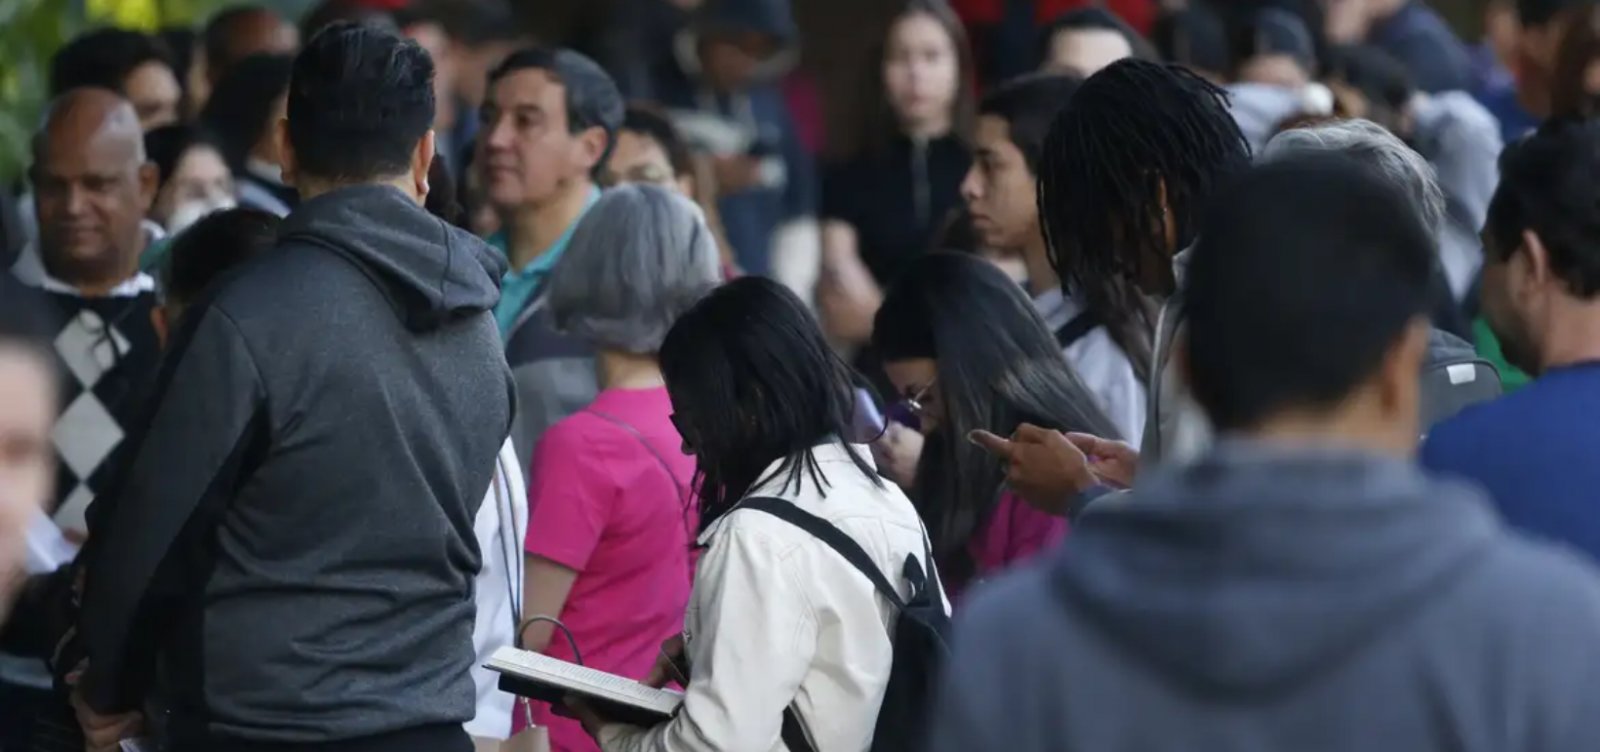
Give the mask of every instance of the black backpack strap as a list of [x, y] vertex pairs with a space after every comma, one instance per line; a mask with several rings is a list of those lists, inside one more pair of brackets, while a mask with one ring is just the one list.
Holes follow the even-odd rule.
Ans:
[[737, 508], [745, 508], [764, 512], [784, 520], [809, 533], [833, 549], [869, 579], [877, 591], [898, 609], [905, 609], [905, 602], [863, 548], [845, 533], [826, 521], [802, 510], [787, 500], [768, 497], [752, 497], [744, 500]]
[[1069, 347], [1085, 336], [1096, 327], [1100, 325], [1098, 318], [1091, 312], [1086, 310], [1078, 314], [1059, 328], [1055, 330], [1054, 335], [1059, 347], [1065, 349]]
[[[899, 610], [905, 609], [905, 603], [863, 548], [845, 533], [830, 523], [797, 507], [791, 501], [770, 497], [750, 497], [741, 502], [738, 507], [764, 512], [784, 520], [807, 532], [833, 549], [869, 579], [877, 591]], [[791, 705], [784, 710], [780, 737], [789, 752], [814, 752], [798, 714]]]

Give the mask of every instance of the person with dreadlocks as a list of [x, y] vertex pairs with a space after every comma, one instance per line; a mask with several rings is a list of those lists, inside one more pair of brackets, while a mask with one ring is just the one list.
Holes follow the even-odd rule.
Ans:
[[[1170, 352], [1182, 323], [1179, 285], [1185, 250], [1197, 239], [1199, 217], [1217, 186], [1249, 165], [1250, 149], [1229, 111], [1224, 91], [1182, 67], [1124, 58], [1087, 79], [1050, 127], [1039, 166], [1039, 212], [1049, 257], [1065, 291], [1103, 321], [1147, 384], [1148, 406], [1140, 453], [1143, 464], [1192, 455], [1206, 443], [1210, 429], [1178, 384]], [[1008, 464], [1008, 484], [1031, 503], [1062, 514], [1081, 508], [1088, 491], [1132, 481], [1133, 449], [1113, 442], [1070, 441], [1059, 433], [1025, 425], [1009, 440], [979, 431], [971, 437]]]

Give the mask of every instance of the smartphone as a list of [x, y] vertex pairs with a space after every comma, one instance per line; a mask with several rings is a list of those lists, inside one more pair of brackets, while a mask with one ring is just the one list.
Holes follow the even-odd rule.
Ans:
[[852, 428], [855, 434], [852, 440], [858, 443], [870, 443], [882, 436], [886, 428], [885, 420], [874, 399], [866, 388], [857, 388]]

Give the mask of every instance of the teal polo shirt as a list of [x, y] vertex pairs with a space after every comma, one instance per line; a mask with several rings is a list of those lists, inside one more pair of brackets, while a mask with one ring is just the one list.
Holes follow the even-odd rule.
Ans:
[[[521, 269], [508, 272], [502, 280], [501, 297], [495, 308], [495, 317], [503, 336], [508, 336], [518, 317], [565, 251], [581, 219], [600, 197], [600, 189], [594, 188], [581, 213], [545, 251]], [[502, 230], [487, 237], [486, 242], [509, 257], [507, 236]]]

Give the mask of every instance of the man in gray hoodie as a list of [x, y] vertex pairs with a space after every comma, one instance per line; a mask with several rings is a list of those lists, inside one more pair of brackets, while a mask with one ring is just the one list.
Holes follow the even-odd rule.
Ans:
[[1396, 187], [1334, 156], [1314, 155], [1267, 164], [1243, 177], [1205, 221], [1188, 267], [1187, 338], [1174, 358], [1222, 439], [1195, 464], [1154, 469], [1126, 497], [1083, 518], [1059, 553], [976, 594], [959, 618], [934, 734], [933, 750], [1296, 750], [1474, 750], [1518, 752], [1590, 749], [1600, 730], [1600, 575], [1573, 555], [1524, 540], [1501, 526], [1481, 492], [1429, 478], [1411, 460], [1418, 428], [1418, 370], [1428, 341], [1427, 297], [1433, 254], [1431, 234]]
[[305, 199], [280, 227], [277, 247], [236, 269], [190, 306], [172, 340], [146, 426], [134, 428], [126, 466], [93, 511], [79, 628], [88, 658], [74, 703], [92, 743], [103, 744], [109, 715], [145, 710], [147, 723], [171, 750], [469, 750], [462, 723], [474, 715], [473, 582], [482, 561], [473, 526], [511, 420], [512, 386], [492, 314], [505, 264], [487, 245], [423, 210], [434, 153], [432, 62], [419, 46], [373, 27], [337, 23], [318, 34], [295, 60], [281, 140], [286, 174]]

